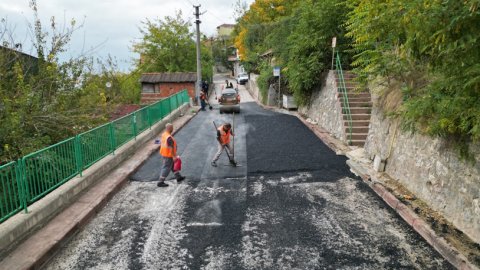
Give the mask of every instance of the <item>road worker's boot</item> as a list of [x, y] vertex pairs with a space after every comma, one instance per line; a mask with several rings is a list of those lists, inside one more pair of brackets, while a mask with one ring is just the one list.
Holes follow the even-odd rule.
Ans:
[[212, 161], [211, 164], [211, 166], [216, 167], [217, 167], [216, 161]]
[[235, 160], [231, 159], [230, 162], [231, 165], [235, 167], [237, 166], [237, 162]]
[[157, 183], [157, 187], [168, 187], [169, 185], [164, 182], [164, 181], [160, 181]]
[[175, 177], [177, 181], [177, 182], [181, 182], [181, 181], [185, 180], [185, 177], [183, 176], [178, 172], [175, 173]]

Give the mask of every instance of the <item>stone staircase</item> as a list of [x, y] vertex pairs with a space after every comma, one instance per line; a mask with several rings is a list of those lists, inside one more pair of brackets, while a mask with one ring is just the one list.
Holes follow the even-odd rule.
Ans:
[[368, 134], [372, 105], [371, 96], [367, 89], [359, 89], [357, 85], [354, 81], [355, 75], [349, 71], [344, 71], [343, 73], [347, 94], [348, 102], [350, 109], [352, 121], [352, 134], [350, 139], [349, 122], [347, 112], [344, 101], [344, 95], [341, 90], [338, 75], [335, 71], [335, 78], [337, 90], [337, 99], [342, 109], [342, 113], [344, 130], [348, 143], [351, 138], [351, 145], [362, 147], [364, 146]]

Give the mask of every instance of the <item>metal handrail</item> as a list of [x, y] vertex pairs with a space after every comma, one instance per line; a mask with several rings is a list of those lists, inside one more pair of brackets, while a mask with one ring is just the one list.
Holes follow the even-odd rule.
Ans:
[[125, 116], [45, 148], [29, 154], [18, 160], [0, 166], [0, 223], [23, 210], [28, 213], [27, 206], [40, 199], [77, 175], [81, 177], [83, 171], [109, 154], [115, 154], [115, 150], [130, 140], [135, 139], [143, 131], [150, 128], [180, 106], [190, 101], [186, 89], [167, 98], [145, 107]]
[[341, 64], [340, 56], [338, 50], [336, 53], [336, 58], [335, 65], [337, 74], [339, 81], [339, 83], [338, 88], [343, 95], [342, 100], [343, 106], [342, 113], [346, 115], [347, 115], [348, 129], [347, 139], [349, 144], [351, 145], [352, 143], [352, 138], [353, 122], [350, 108], [348, 99], [348, 95], [344, 77], [343, 70]]

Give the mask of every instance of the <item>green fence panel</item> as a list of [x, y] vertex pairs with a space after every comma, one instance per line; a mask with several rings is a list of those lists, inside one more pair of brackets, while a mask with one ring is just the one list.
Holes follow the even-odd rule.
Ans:
[[153, 104], [149, 107], [152, 124], [154, 124], [161, 120], [163, 117], [161, 103], [163, 101], [156, 102], [158, 103]]
[[123, 145], [135, 137], [133, 122], [133, 114], [129, 114], [112, 122], [112, 124], [114, 132], [115, 143], [116, 143], [115, 147], [116, 149]]
[[163, 116], [167, 116], [172, 111], [171, 107], [170, 96], [169, 98], [162, 100], [162, 102]]
[[107, 124], [78, 135], [78, 143], [80, 147], [81, 155], [81, 170], [85, 169], [89, 167], [96, 162], [112, 152], [113, 150], [111, 143], [110, 130], [110, 124]]
[[26, 200], [28, 203], [32, 203], [44, 196], [51, 191], [75, 176], [79, 173], [76, 162], [75, 149], [75, 138], [71, 138], [26, 156], [22, 158], [22, 165], [24, 168], [24, 178], [26, 189]]
[[174, 111], [176, 108], [175, 96], [172, 96], [172, 98], [171, 96], [169, 100], [170, 104], [170, 110], [171, 110], [170, 112]]
[[148, 112], [147, 108], [143, 108], [135, 112], [136, 117], [136, 121], [137, 133], [140, 133], [144, 131], [149, 128], [150, 125], [149, 124]]
[[21, 188], [20, 183], [16, 180], [20, 178], [18, 178], [18, 167], [20, 163], [16, 162], [10, 162], [10, 163], [0, 166], [0, 222], [2, 222], [23, 209], [24, 204], [22, 203]]
[[27, 210], [27, 205], [33, 203], [72, 178], [101, 159], [139, 134], [161, 120], [173, 111], [185, 103], [189, 102], [188, 92], [184, 90], [180, 92], [119, 119], [76, 136], [28, 155], [17, 161], [0, 166], [0, 223], [23, 209]]
[[184, 95], [184, 99], [185, 97], [184, 101], [185, 103], [189, 103], [190, 101], [190, 97], [187, 90], [186, 92], [185, 90]]

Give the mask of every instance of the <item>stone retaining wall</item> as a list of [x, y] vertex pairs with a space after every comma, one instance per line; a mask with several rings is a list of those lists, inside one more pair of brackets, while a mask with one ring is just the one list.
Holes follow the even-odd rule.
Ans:
[[[445, 145], [442, 140], [402, 131], [399, 123], [388, 118], [374, 104], [370, 123], [369, 134], [365, 146], [365, 151], [373, 161], [375, 156], [380, 160], [385, 161], [385, 172], [390, 176], [398, 181], [432, 208], [440, 213], [476, 242], [480, 244], [480, 145], [472, 145], [471, 149], [475, 153], [476, 163], [472, 164], [460, 159], [455, 151]], [[341, 117], [341, 107], [337, 100], [334, 72], [330, 71], [324, 78], [321, 89], [313, 94], [310, 104], [306, 107], [299, 107], [299, 112], [340, 140], [345, 141]], [[372, 92], [372, 99], [377, 99]]]
[[472, 164], [460, 159], [455, 151], [445, 145], [444, 141], [421, 135], [402, 131], [398, 120], [394, 121], [386, 117], [378, 108], [373, 107], [369, 134], [365, 146], [365, 150], [372, 159], [376, 156], [385, 161], [385, 172], [393, 178], [397, 180], [432, 208], [440, 213], [476, 242], [480, 244], [480, 145], [472, 145], [471, 147], [476, 157], [476, 163]]
[[338, 101], [337, 96], [337, 91], [334, 71], [329, 71], [328, 74], [322, 74], [322, 79], [323, 77], [321, 89], [314, 91], [310, 104], [306, 107], [299, 107], [298, 110], [301, 114], [306, 116], [312, 120], [312, 122], [320, 126], [325, 129], [338, 139], [344, 141], [346, 140], [345, 133], [343, 130], [343, 123], [341, 111], [341, 106]]

